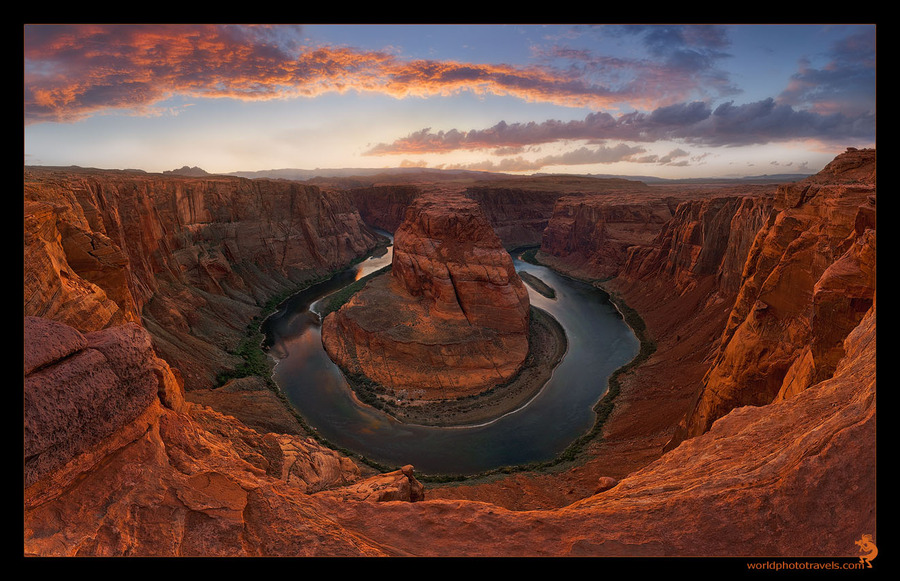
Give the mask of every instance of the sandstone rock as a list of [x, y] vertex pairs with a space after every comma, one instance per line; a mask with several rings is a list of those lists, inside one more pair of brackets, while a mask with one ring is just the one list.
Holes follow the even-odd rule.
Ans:
[[724, 331], [717, 354], [686, 417], [669, 446], [706, 431], [715, 420], [737, 406], [764, 405], [802, 390], [804, 386], [829, 378], [841, 353], [841, 343], [871, 304], [874, 293], [874, 230], [859, 231], [861, 208], [870, 204], [875, 195], [873, 150], [853, 150], [841, 155], [818, 174], [801, 182], [780, 187], [776, 195], [775, 212], [758, 235], [750, 251], [741, 287]]
[[[133, 324], [83, 334], [60, 323], [26, 317], [26, 341], [34, 349], [26, 361], [24, 441], [25, 467], [25, 554], [42, 556], [129, 555], [140, 556], [284, 554], [294, 555], [329, 554], [383, 554], [380, 549], [316, 516], [305, 494], [353, 482], [363, 473], [351, 460], [308, 439], [290, 435], [259, 434], [230, 417], [200, 405], [166, 406], [182, 388], [173, 375], [164, 373], [168, 366], [154, 356], [147, 333]], [[277, 539], [284, 526], [293, 542], [285, 544]]]
[[352, 374], [360, 374], [392, 390], [405, 390], [420, 399], [443, 399], [477, 393], [515, 375], [528, 353], [529, 302], [527, 290], [513, 268], [512, 261], [475, 202], [460, 196], [427, 196], [422, 196], [410, 207], [403, 225], [396, 231], [391, 275], [374, 279], [343, 307], [323, 320], [322, 341], [331, 358]]
[[267, 299], [297, 288], [361, 257], [376, 246], [377, 237], [365, 226], [348, 196], [340, 192], [326, 192], [300, 183], [215, 176], [194, 177], [67, 168], [25, 168], [25, 314], [54, 319], [86, 332], [137, 320], [150, 331], [162, 356], [181, 371], [188, 390], [213, 385], [217, 373], [240, 362], [230, 354]]
[[32, 484], [80, 454], [98, 445], [102, 440], [133, 421], [161, 396], [173, 407], [182, 406], [179, 389], [167, 365], [156, 357], [146, 332], [134, 324], [112, 328], [82, 335], [70, 327], [44, 319], [25, 316], [26, 373], [24, 383], [24, 457], [26, 486]]
[[57, 223], [57, 212], [50, 204], [26, 200], [24, 206], [24, 314], [66, 321], [83, 332], [101, 329], [108, 325], [137, 320], [137, 312], [133, 306], [133, 301], [127, 301], [122, 306], [112, 300], [105, 290], [80, 276], [69, 263]]
[[385, 502], [394, 501], [417, 502], [425, 500], [425, 492], [424, 487], [414, 476], [414, 471], [412, 465], [407, 465], [396, 471], [381, 474], [357, 482], [347, 487], [332, 489], [319, 493], [319, 496], [334, 498], [344, 501]]
[[614, 487], [618, 484], [618, 480], [614, 478], [610, 477], [602, 477], [598, 479], [597, 486], [595, 490], [595, 493], [603, 492], [610, 489]]

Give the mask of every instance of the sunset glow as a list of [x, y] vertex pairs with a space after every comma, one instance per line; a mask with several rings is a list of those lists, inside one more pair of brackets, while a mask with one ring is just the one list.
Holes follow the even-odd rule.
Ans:
[[875, 147], [875, 25], [614, 26], [372, 25], [323, 26], [143, 25], [26, 25], [24, 31], [25, 164], [128, 168], [157, 172], [189, 165], [220, 173], [286, 168], [398, 167], [416, 166], [530, 173], [549, 172], [695, 177], [815, 172], [847, 147]]

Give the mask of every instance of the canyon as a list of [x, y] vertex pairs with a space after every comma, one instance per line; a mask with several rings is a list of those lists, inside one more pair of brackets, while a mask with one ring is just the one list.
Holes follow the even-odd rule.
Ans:
[[[473, 183], [363, 181], [346, 188], [289, 181], [215, 176], [194, 177], [94, 169], [25, 167], [24, 176], [24, 554], [34, 556], [562, 556], [839, 557], [858, 561], [860, 537], [876, 534], [876, 151], [849, 149], [814, 176], [788, 184], [647, 184], [629, 180], [557, 176], [507, 177]], [[246, 363], [248, 332], [285, 297], [362, 258], [384, 243], [374, 227], [394, 233], [396, 250], [425, 247], [423, 207], [442, 201], [493, 229], [488, 263], [496, 266], [500, 248], [534, 247], [534, 260], [609, 292], [643, 341], [639, 359], [616, 375], [598, 408], [605, 417], [577, 457], [547, 470], [523, 471], [450, 483], [429, 483], [410, 464], [381, 470], [320, 440], [258, 373], [228, 374]], [[418, 292], [442, 279], [421, 266], [423, 250], [401, 270], [377, 280]], [[487, 318], [518, 328], [527, 316], [519, 282], [506, 287], [509, 307]]]

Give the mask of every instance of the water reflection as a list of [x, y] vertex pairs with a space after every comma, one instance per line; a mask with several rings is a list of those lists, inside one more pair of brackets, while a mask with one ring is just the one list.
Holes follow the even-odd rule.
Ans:
[[295, 296], [264, 324], [271, 355], [277, 360], [273, 377], [292, 404], [306, 420], [329, 441], [388, 465], [414, 464], [418, 472], [468, 474], [503, 466], [551, 459], [594, 424], [593, 406], [605, 392], [608, 375], [637, 355], [639, 343], [616, 309], [593, 286], [558, 275], [546, 268], [514, 260], [517, 269], [535, 275], [556, 290], [556, 298], [548, 299], [528, 287], [532, 304], [551, 313], [565, 329], [569, 343], [568, 352], [541, 393], [529, 405], [485, 426], [444, 428], [403, 425], [384, 413], [359, 403], [343, 377], [322, 348], [319, 317], [310, 311], [320, 298], [390, 263], [392, 254], [390, 250], [355, 266], [332, 280]]

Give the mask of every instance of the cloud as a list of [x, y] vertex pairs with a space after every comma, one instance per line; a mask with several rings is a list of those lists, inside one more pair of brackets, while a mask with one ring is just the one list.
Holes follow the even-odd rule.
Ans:
[[828, 54], [828, 62], [821, 68], [814, 68], [808, 59], [801, 62], [798, 72], [793, 75], [788, 86], [778, 97], [780, 103], [804, 107], [824, 115], [840, 111], [849, 114], [861, 115], [875, 112], [876, 55], [875, 27], [867, 27], [835, 44]]
[[599, 146], [594, 148], [582, 147], [561, 154], [545, 156], [535, 160], [529, 160], [521, 157], [507, 158], [497, 161], [487, 160], [463, 164], [451, 164], [440, 166], [446, 169], [461, 169], [506, 172], [536, 171], [551, 166], [602, 164], [609, 164], [625, 161], [641, 162], [639, 155], [645, 152], [644, 148], [637, 146], [631, 146], [624, 144], [619, 144], [611, 147]]
[[604, 139], [604, 132], [615, 129], [616, 121], [609, 113], [590, 113], [583, 120], [566, 122], [550, 120], [539, 123], [534, 122], [509, 124], [502, 121], [487, 129], [463, 131], [455, 129], [433, 133], [430, 128], [426, 128], [390, 143], [376, 144], [365, 155], [407, 154], [414, 153], [442, 153], [458, 150], [471, 150], [501, 148], [519, 148], [532, 145], [568, 140], [583, 140]]
[[463, 91], [509, 95], [526, 100], [599, 108], [624, 101], [628, 95], [562, 71], [546, 68], [424, 60], [403, 61], [386, 52], [327, 47], [302, 47], [294, 28], [199, 25], [34, 25], [25, 27], [25, 122], [74, 121], [102, 111], [121, 110], [144, 115], [160, 102], [174, 95], [252, 100], [316, 96], [327, 92], [372, 91], [397, 97], [447, 95]]
[[432, 131], [426, 128], [389, 143], [380, 143], [369, 149], [365, 155], [444, 153], [453, 151], [503, 148], [516, 148], [574, 140], [596, 143], [612, 140], [635, 142], [676, 141], [702, 146], [735, 146], [808, 139], [830, 142], [852, 140], [873, 141], [875, 136], [875, 114], [864, 113], [853, 117], [837, 113], [824, 114], [796, 109], [769, 98], [740, 105], [729, 100], [714, 107], [705, 102], [680, 103], [658, 108], [649, 112], [632, 112], [615, 117], [605, 112], [590, 113], [582, 120], [564, 122], [556, 120], [509, 124], [502, 121], [487, 129]]

